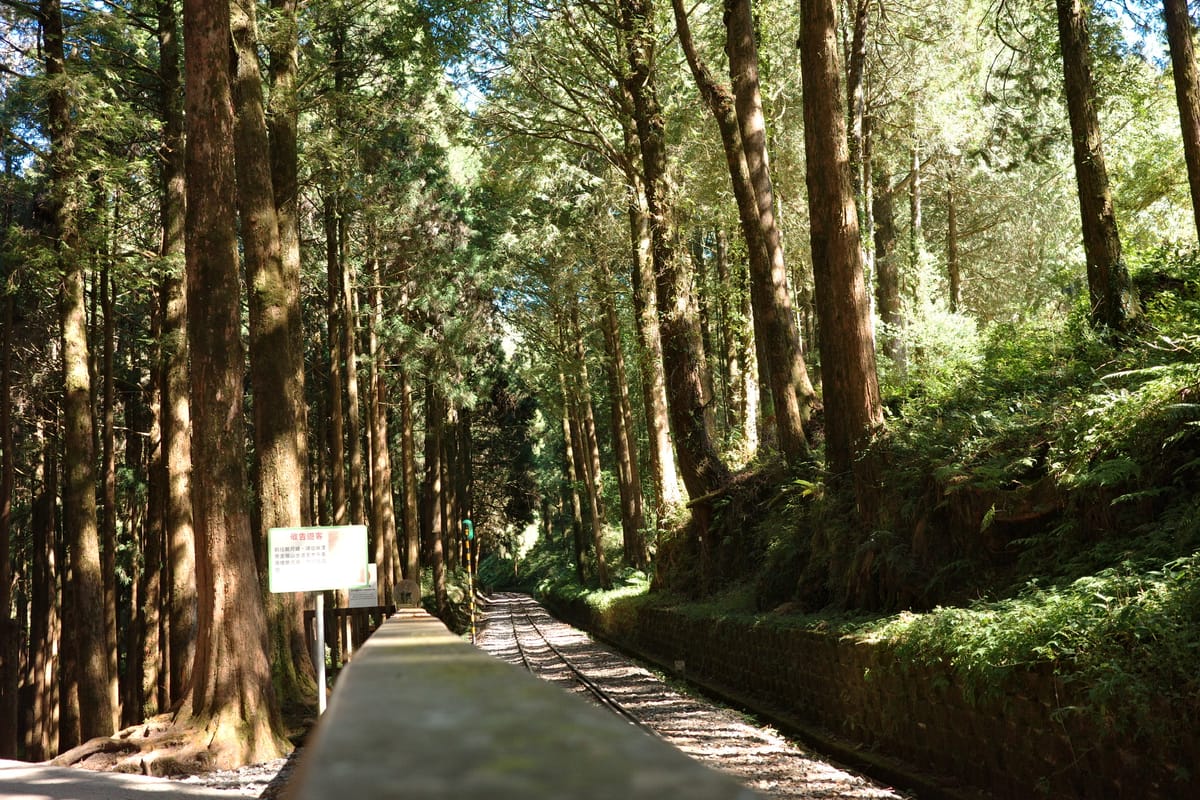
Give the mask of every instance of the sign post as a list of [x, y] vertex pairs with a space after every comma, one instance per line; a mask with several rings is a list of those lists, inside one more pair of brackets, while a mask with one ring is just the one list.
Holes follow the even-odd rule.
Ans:
[[462, 521], [467, 547], [467, 567], [468, 591], [470, 598], [471, 643], [476, 644], [476, 617], [475, 598], [473, 582], [474, 578], [474, 570], [473, 561], [475, 532], [472, 520], [466, 518]]
[[314, 663], [317, 672], [319, 713], [323, 713], [326, 706], [325, 686], [324, 601], [322, 592], [363, 585], [369, 582], [367, 529], [364, 525], [318, 527], [272, 528], [268, 531], [268, 564], [269, 588], [272, 593], [299, 592], [316, 592], [316, 627]]

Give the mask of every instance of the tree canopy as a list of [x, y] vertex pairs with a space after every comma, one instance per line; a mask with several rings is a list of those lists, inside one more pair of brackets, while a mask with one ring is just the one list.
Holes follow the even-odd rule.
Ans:
[[[251, 746], [221, 739], [232, 762], [287, 748], [285, 722], [314, 688], [301, 633], [305, 598], [268, 598], [263, 590], [266, 529], [279, 525], [369, 524], [384, 607], [401, 581], [427, 581], [433, 606], [452, 620], [456, 577], [482, 554], [518, 564], [535, 539], [559, 548], [580, 580], [610, 584], [616, 574], [652, 574], [657, 586], [697, 593], [721, 589], [764, 553], [727, 515], [750, 497], [827, 497], [855, 532], [827, 549], [864, 553], [899, 524], [879, 504], [904, 450], [905, 417], [993, 356], [1013, 326], [1069, 328], [1119, 352], [1154, 336], [1155, 291], [1183, 292], [1164, 265], [1187, 264], [1197, 242], [1200, 115], [1187, 4], [1059, 1], [1055, 10], [1003, 0], [677, 3], [648, 0], [347, 0], [28, 2], [0, 1], [0, 267], [3, 271], [0, 527], [0, 755], [42, 759], [192, 700], [175, 724], [214, 725], [249, 691], [270, 708]], [[224, 642], [213, 639], [230, 586], [264, 605]], [[845, 564], [847, 586], [808, 598], [887, 606]], [[222, 670], [257, 647], [272, 664], [247, 662], [240, 679]], [[815, 568], [792, 563], [777, 580], [795, 587]]]

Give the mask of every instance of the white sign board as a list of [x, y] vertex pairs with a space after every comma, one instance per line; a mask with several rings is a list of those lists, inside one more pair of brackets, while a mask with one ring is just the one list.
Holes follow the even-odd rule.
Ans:
[[369, 608], [378, 606], [377, 569], [376, 563], [368, 563], [369, 582], [364, 585], [350, 587], [348, 602], [348, 608]]
[[368, 583], [368, 541], [366, 525], [287, 528], [271, 528], [268, 532], [268, 562], [269, 588], [272, 593], [318, 591], [344, 589]]

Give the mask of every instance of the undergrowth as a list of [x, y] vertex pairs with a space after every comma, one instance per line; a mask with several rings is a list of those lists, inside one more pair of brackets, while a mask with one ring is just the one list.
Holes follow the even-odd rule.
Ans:
[[1144, 302], [1145, 320], [1135, 338], [1097, 332], [1088, 326], [1084, 307], [1067, 319], [992, 326], [977, 334], [978, 358], [957, 354], [953, 375], [944, 371], [887, 399], [889, 425], [870, 453], [883, 475], [867, 506], [829, 490], [816, 469], [743, 481], [716, 509], [718, 552], [741, 554], [727, 561], [713, 590], [698, 597], [693, 584], [700, 568], [676, 557], [659, 564], [655, 584], [672, 590], [645, 597], [640, 577], [612, 596], [595, 595], [574, 581], [567, 556], [544, 554], [533, 589], [607, 604], [668, 603], [700, 615], [745, 617], [759, 624], [817, 628], [882, 641], [898, 655], [897, 664], [939, 664], [950, 669], [970, 699], [1008, 692], [1011, 678], [1029, 671], [1054, 674], [1076, 701], [1059, 709], [1138, 737], [1162, 736], [1168, 720], [1200, 713], [1200, 433], [1200, 269], [1194, 255], [1162, 252], [1135, 279]]

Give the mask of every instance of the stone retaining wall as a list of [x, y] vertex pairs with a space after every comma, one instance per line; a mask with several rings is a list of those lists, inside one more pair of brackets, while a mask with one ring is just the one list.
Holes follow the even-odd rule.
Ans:
[[1075, 699], [1050, 671], [1030, 671], [1014, 679], [1015, 688], [996, 698], [968, 698], [948, 668], [898, 664], [883, 646], [837, 635], [738, 620], [698, 617], [667, 608], [621, 605], [600, 614], [581, 602], [549, 603], [559, 615], [694, 682], [818, 737], [847, 744], [846, 752], [891, 768], [894, 773], [936, 777], [920, 781], [935, 794], [950, 797], [982, 796], [1018, 800], [1033, 798], [1200, 798], [1200, 744], [1195, 716], [1173, 708], [1162, 710], [1179, 718], [1166, 748], [1161, 737], [1148, 741], [1084, 725], [1081, 716], [1063, 712]]

